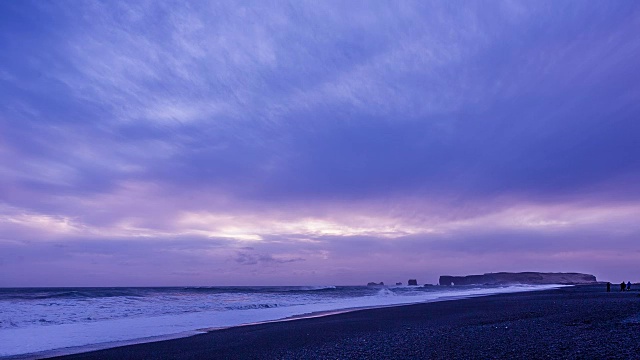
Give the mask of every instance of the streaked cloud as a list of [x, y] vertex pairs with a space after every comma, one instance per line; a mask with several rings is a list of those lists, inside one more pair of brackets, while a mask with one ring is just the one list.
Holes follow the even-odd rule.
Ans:
[[223, 283], [361, 283], [379, 279], [392, 282], [419, 272], [433, 278], [442, 272], [477, 272], [506, 270], [591, 271], [604, 278], [628, 273], [616, 255], [637, 252], [640, 164], [637, 159], [640, 128], [640, 76], [635, 70], [640, 62], [640, 7], [632, 2], [569, 3], [505, 1], [497, 3], [439, 2], [368, 3], [250, 2], [246, 4], [96, 1], [73, 4], [22, 1], [0, 4], [0, 235], [0, 269], [12, 279], [0, 278], [0, 285], [62, 284], [55, 279], [75, 279], [73, 284], [119, 284], [126, 278], [118, 263], [137, 268], [136, 284]]

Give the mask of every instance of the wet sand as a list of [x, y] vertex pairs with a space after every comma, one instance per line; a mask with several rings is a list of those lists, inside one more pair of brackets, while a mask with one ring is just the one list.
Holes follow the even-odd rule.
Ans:
[[489, 358], [512, 359], [606, 359], [640, 359], [640, 291], [606, 293], [604, 285], [590, 285], [534, 292], [496, 295], [469, 299], [364, 310], [315, 318], [255, 325], [219, 330], [186, 338], [126, 346], [55, 358], [68, 360], [75, 359], [485, 359]]

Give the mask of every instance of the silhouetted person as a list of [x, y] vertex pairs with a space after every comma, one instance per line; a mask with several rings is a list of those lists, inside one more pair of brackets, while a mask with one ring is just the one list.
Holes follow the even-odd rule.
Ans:
[[620, 291], [625, 291], [626, 285], [624, 281], [620, 284]]
[[611, 283], [609, 282], [607, 282], [606, 286], [607, 292], [610, 292], [611, 290]]
[[628, 283], [627, 281], [626, 290], [629, 291], [631, 290], [631, 285], [630, 280]]

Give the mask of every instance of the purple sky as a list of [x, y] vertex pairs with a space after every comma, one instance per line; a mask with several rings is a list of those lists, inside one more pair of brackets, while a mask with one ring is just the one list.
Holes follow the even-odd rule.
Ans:
[[604, 281], [640, 280], [640, 5], [637, 1], [351, 2], [235, 2], [109, 1], [1, 1], [0, 14], [0, 286], [28, 286], [358, 284], [374, 281], [436, 283], [438, 276], [501, 271], [572, 271], [592, 273]]

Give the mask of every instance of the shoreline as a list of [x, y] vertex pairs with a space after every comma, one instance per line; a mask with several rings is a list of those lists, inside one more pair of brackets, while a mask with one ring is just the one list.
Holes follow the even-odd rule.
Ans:
[[224, 326], [203, 327], [187, 329], [177, 332], [167, 333], [134, 338], [86, 344], [12, 355], [0, 356], [0, 360], [35, 359], [43, 359], [60, 356], [73, 355], [125, 346], [159, 342], [167, 340], [184, 338], [210, 332], [242, 327], [307, 319], [324, 317], [364, 310], [413, 305], [442, 301], [447, 301], [509, 293], [543, 291], [568, 285], [540, 285], [532, 287], [525, 286], [520, 288], [506, 287], [489, 288], [485, 289], [479, 288], [473, 288], [469, 293], [470, 287], [461, 287], [458, 291], [425, 300], [393, 303], [387, 304], [357, 306], [324, 310], [320, 310], [304, 313], [299, 313], [283, 317]]
[[220, 358], [242, 359], [255, 358], [396, 358], [541, 357], [593, 357], [631, 357], [640, 353], [640, 294], [636, 291], [606, 293], [601, 285], [580, 285], [556, 289], [491, 295], [460, 299], [350, 311], [337, 314], [284, 320], [219, 329], [196, 335], [176, 339], [142, 343], [56, 357], [56, 359], [123, 359], [146, 358], [173, 359]]

